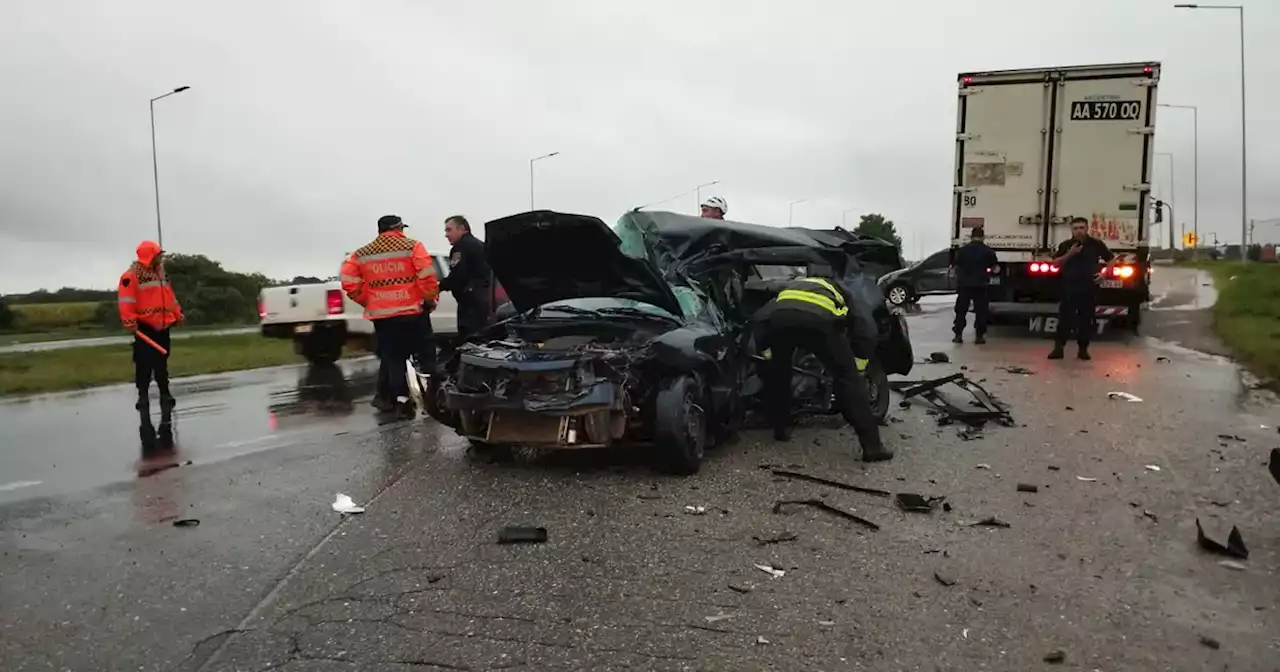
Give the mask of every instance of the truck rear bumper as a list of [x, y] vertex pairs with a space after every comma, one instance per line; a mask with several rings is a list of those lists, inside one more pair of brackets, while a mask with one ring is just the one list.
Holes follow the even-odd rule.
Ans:
[[[1057, 315], [1059, 311], [1059, 303], [999, 302], [990, 302], [990, 310], [991, 314], [1010, 315]], [[1100, 305], [1095, 307], [1095, 317], [1113, 317], [1124, 316], [1130, 314], [1130, 308], [1126, 306], [1104, 306]]]

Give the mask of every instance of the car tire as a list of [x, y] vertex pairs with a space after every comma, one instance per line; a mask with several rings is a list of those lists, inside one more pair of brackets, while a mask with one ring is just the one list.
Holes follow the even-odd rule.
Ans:
[[886, 289], [885, 296], [886, 300], [892, 305], [896, 307], [901, 307], [918, 300], [918, 297], [907, 283], [898, 282], [892, 284]]
[[868, 400], [874, 416], [879, 423], [883, 424], [887, 420], [890, 404], [890, 391], [888, 377], [883, 366], [877, 360], [872, 360], [863, 374], [868, 393]]
[[681, 475], [691, 475], [698, 471], [705, 453], [708, 435], [706, 406], [703, 391], [696, 377], [686, 374], [679, 374], [664, 380], [655, 400], [654, 415], [654, 436], [661, 468], [666, 472]]

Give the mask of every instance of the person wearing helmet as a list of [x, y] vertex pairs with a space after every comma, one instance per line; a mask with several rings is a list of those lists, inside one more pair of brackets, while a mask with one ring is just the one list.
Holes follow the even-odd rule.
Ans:
[[714, 196], [706, 199], [701, 203], [700, 214], [701, 218], [707, 218], [723, 220], [727, 212], [727, 202], [723, 198]]

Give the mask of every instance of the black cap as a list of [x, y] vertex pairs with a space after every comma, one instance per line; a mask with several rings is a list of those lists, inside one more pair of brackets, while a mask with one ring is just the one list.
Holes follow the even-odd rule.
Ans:
[[380, 217], [377, 223], [379, 232], [384, 232], [400, 228], [407, 228], [400, 217], [395, 215], [386, 215], [381, 217]]

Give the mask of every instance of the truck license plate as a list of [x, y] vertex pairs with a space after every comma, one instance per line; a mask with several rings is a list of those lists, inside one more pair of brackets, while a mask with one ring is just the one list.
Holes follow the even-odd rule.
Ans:
[[295, 334], [306, 334], [312, 331], [312, 324], [301, 324], [295, 326], [294, 331]]
[[1121, 288], [1123, 285], [1123, 281], [1119, 279], [1105, 279], [1101, 281], [1100, 286], [1103, 288]]
[[989, 279], [989, 285], [999, 285], [1000, 283], [1000, 278], [998, 277], [993, 277]]

